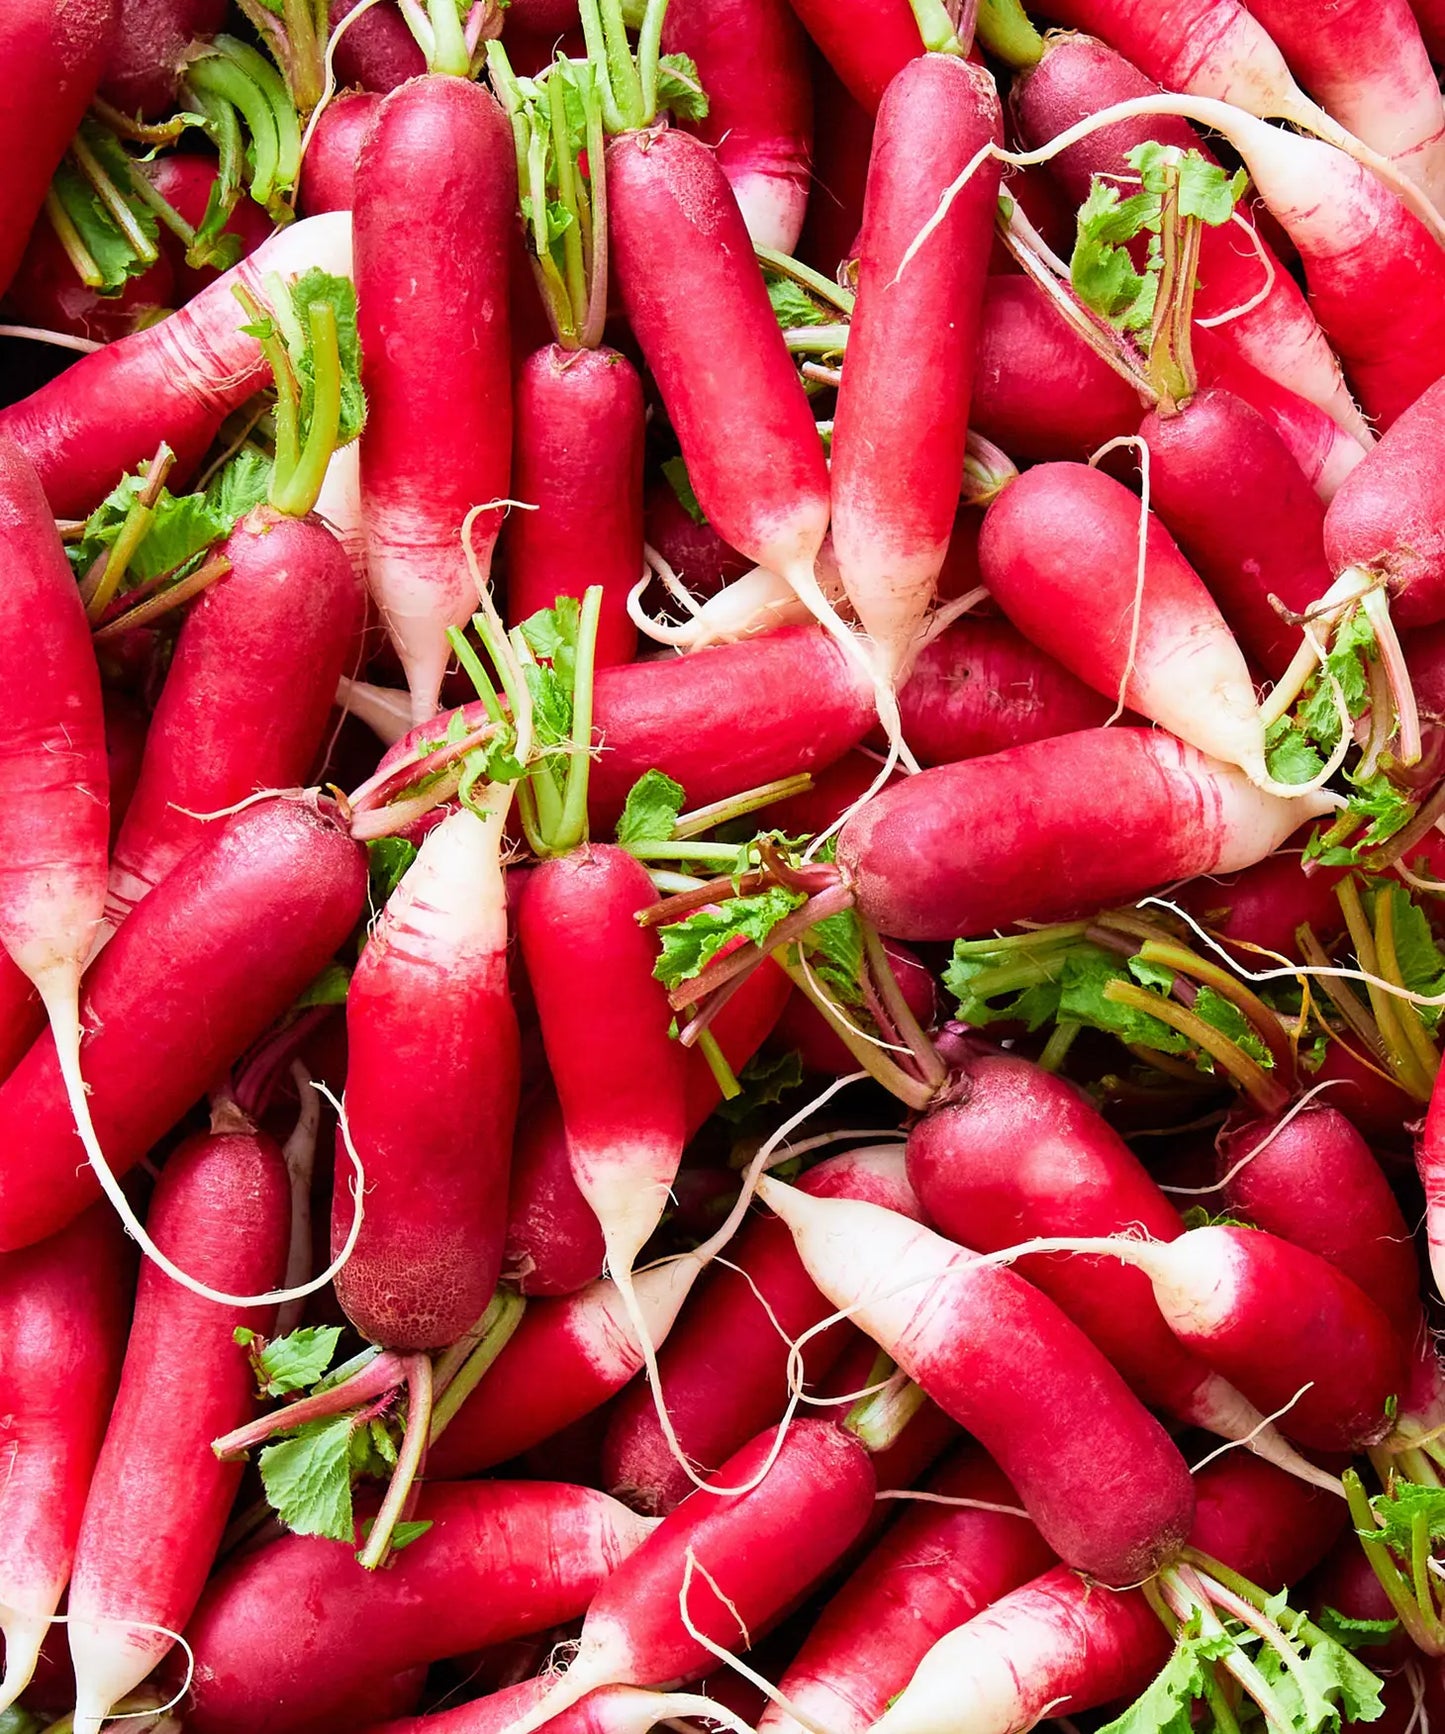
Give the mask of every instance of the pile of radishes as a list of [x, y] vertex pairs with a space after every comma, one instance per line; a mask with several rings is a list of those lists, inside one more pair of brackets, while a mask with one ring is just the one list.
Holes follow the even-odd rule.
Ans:
[[711, 0], [7, 0], [0, 8], [0, 946], [0, 1734], [353, 1734], [1027, 1734], [1333, 1734], [1355, 1722], [1426, 1734], [1445, 1708], [1445, 1083], [1445, 2], [1399, 0]]

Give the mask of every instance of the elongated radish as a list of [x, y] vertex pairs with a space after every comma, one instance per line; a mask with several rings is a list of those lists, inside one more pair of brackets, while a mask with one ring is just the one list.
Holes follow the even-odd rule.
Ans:
[[126, 473], [150, 459], [163, 439], [173, 448], [182, 471], [197, 462], [227, 414], [269, 380], [269, 370], [256, 340], [241, 329], [247, 322], [232, 290], [238, 284], [259, 300], [268, 300], [263, 279], [271, 272], [286, 278], [315, 266], [342, 277], [351, 272], [350, 217], [337, 211], [287, 227], [165, 320], [79, 359], [49, 384], [0, 412], [0, 430], [16, 442], [35, 466], [54, 514], [84, 518]]
[[663, 26], [663, 50], [690, 55], [708, 99], [708, 115], [689, 129], [714, 148], [754, 242], [789, 255], [794, 251], [803, 225], [811, 177], [813, 98], [804, 32], [786, 0], [732, 0], [726, 5], [704, 5], [698, 0], [671, 0]]
[[[714, 1696], [692, 1693], [650, 1691], [628, 1686], [606, 1686], [589, 1694], [577, 1704], [551, 1720], [551, 1734], [644, 1734], [659, 1723], [701, 1718], [727, 1728], [731, 1734], [748, 1734], [748, 1725]], [[550, 1684], [544, 1674], [492, 1693], [488, 1697], [419, 1717], [377, 1724], [367, 1734], [501, 1734], [518, 1715], [538, 1701]]]
[[[801, 1648], [777, 1683], [783, 1696], [831, 1734], [866, 1734], [905, 1685], [933, 1642], [1051, 1565], [1050, 1551], [1027, 1520], [992, 1507], [1016, 1506], [1019, 1498], [1000, 1471], [975, 1444], [959, 1446], [924, 1484], [924, 1491], [978, 1505], [919, 1504], [906, 1509], [820, 1612]], [[766, 1706], [758, 1729], [797, 1734], [800, 1725], [776, 1704]]]
[[[365, 852], [344, 833], [329, 808], [280, 799], [253, 805], [218, 827], [125, 925], [87, 977], [81, 1013], [85, 1031], [81, 1055], [96, 1135], [112, 1177], [132, 1167], [216, 1078], [315, 978], [356, 923], [365, 904]], [[61, 1228], [96, 1198], [103, 1182], [87, 1164], [67, 1100], [53, 1041], [48, 1034], [37, 1041], [0, 1091], [0, 1121], [12, 1158], [0, 1168], [0, 1240], [5, 1251], [29, 1244]], [[114, 1203], [119, 1195], [112, 1178], [105, 1188]]]
[[[189, 1619], [212, 1565], [244, 1466], [215, 1459], [208, 1442], [248, 1420], [255, 1408], [255, 1375], [233, 1332], [253, 1315], [197, 1297], [151, 1265], [142, 1270], [120, 1388], [85, 1504], [69, 1598], [69, 1639], [76, 1680], [76, 1734], [96, 1734], [113, 1707], [148, 1675]], [[168, 1161], [148, 1214], [150, 1235], [179, 1266], [220, 1290], [249, 1294], [273, 1289], [284, 1275], [290, 1224], [290, 1190], [280, 1149], [224, 1105], [213, 1118], [213, 1131], [189, 1139]]]
[[877, 115], [859, 248], [858, 292], [835, 414], [831, 458], [833, 545], [843, 586], [862, 626], [873, 640], [885, 679], [896, 683], [909, 663], [942, 564], [960, 495], [970, 391], [999, 180], [995, 163], [985, 164], [930, 228], [941, 195], [982, 148], [1002, 135], [997, 89], [989, 73], [952, 54], [927, 54], [909, 63], [891, 83]]
[[86, 1497], [120, 1373], [129, 1300], [130, 1265], [120, 1227], [107, 1207], [98, 1204], [51, 1240], [0, 1259], [0, 1372], [8, 1397], [1, 1441], [9, 1468], [0, 1491], [0, 1631], [4, 1635], [5, 1664], [0, 1703], [7, 1710], [27, 1685], [69, 1576]]
[[765, 1179], [759, 1193], [790, 1227], [805, 1265], [822, 1292], [857, 1323], [948, 1413], [975, 1436], [1013, 1482], [1039, 1531], [1064, 1561], [1107, 1582], [1128, 1583], [1148, 1574], [1183, 1541], [1192, 1516], [1193, 1496], [1187, 1470], [1164, 1432], [1101, 1354], [1052, 1302], [1013, 1273], [987, 1264], [928, 1229], [871, 1203], [814, 1197]]
[[[840, 265], [851, 253], [861, 222], [872, 133], [871, 111], [863, 109], [819, 51], [812, 55], [814, 96], [813, 175], [804, 228], [798, 244], [796, 256], [828, 277], [834, 277]], [[797, 5], [793, 8], [814, 36], [809, 17]], [[839, 15], [819, 6], [818, 16], [831, 19]]]
[[1037, 466], [1006, 488], [988, 509], [980, 541], [980, 570], [989, 592], [1020, 631], [1096, 690], [1158, 723], [1198, 750], [1241, 767], [1256, 781], [1265, 781], [1263, 723], [1245, 658], [1209, 593], [1156, 517], [1149, 515], [1141, 556], [1140, 502], [1125, 486], [1099, 471], [1082, 465], [1051, 464]]
[[790, 4], [833, 73], [870, 117], [876, 114], [889, 83], [903, 67], [924, 51], [917, 20], [906, 0], [862, 0], [850, 6], [831, 5], [827, 0], [790, 0]]
[[363, 145], [356, 176], [356, 272], [364, 382], [371, 405], [360, 456], [369, 582], [408, 678], [415, 723], [433, 716], [449, 655], [445, 629], [464, 625], [478, 602], [460, 540], [461, 523], [472, 506], [496, 505], [479, 519], [474, 545], [485, 577], [507, 494], [512, 434], [506, 262], [517, 194], [512, 139], [504, 114], [488, 90], [462, 79], [430, 74], [399, 87], [379, 107]]
[[221, 814], [260, 790], [297, 788], [308, 775], [329, 718], [337, 678], [355, 656], [365, 599], [339, 541], [316, 521], [290, 519], [262, 505], [245, 517], [221, 548], [232, 570], [202, 593], [186, 614], [148, 734], [140, 780], [117, 842], [110, 870], [105, 919], [115, 928], [208, 831], [207, 815]]
[[1232, 872], [1267, 856], [1302, 823], [1330, 808], [1327, 794], [1285, 799], [1263, 793], [1235, 768], [1210, 760], [1163, 733], [1117, 728], [1085, 731], [931, 769], [881, 792], [850, 818], [838, 836], [838, 861], [854, 886], [859, 908], [883, 933], [908, 940], [973, 936], [1020, 921], [1063, 919], [1133, 897], [1149, 887], [1204, 873]]
[[[422, 1486], [415, 1516], [432, 1527], [379, 1573], [361, 1571], [348, 1549], [315, 1537], [289, 1536], [228, 1563], [209, 1586], [186, 1633], [200, 1664], [188, 1719], [199, 1734], [290, 1734], [309, 1727], [341, 1697], [354, 1668], [374, 1675], [453, 1655], [576, 1619], [655, 1526], [599, 1492], [555, 1483], [490, 1481]], [[279, 1628], [274, 1613], [283, 1606], [289, 1617]]]
[[1445, 1287], [1445, 1086], [1437, 1075], [1426, 1118], [1416, 1149], [1416, 1163], [1425, 1196], [1426, 1212], [1425, 1223], [1431, 1276], [1438, 1291]]
[[572, 1175], [563, 1115], [550, 1081], [532, 1088], [521, 1102], [513, 1157], [504, 1262], [505, 1276], [527, 1296], [558, 1296], [574, 1294], [591, 1284], [602, 1272], [606, 1257], [600, 1225]]

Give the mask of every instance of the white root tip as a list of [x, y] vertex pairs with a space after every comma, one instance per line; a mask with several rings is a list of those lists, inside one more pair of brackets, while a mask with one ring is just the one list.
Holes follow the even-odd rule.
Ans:
[[0, 1714], [10, 1708], [29, 1685], [51, 1623], [48, 1617], [22, 1613], [7, 1609], [0, 1612], [0, 1627], [5, 1643], [4, 1673], [0, 1681]]

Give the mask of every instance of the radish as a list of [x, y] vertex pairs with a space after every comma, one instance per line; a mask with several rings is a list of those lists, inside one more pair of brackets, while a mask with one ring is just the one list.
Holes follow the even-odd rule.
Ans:
[[131, 1274], [123, 1237], [109, 1210], [97, 1205], [52, 1239], [0, 1259], [0, 1373], [8, 1396], [2, 1448], [9, 1468], [0, 1491], [0, 1628], [5, 1642], [5, 1671], [0, 1686], [0, 1705], [7, 1710], [27, 1686], [70, 1573], [81, 1517], [121, 1369]]
[[1425, 1222], [1431, 1275], [1438, 1292], [1445, 1284], [1445, 1087], [1437, 1073], [1429, 1107], [1416, 1149], [1416, 1163], [1425, 1196], [1426, 1217]]
[[1263, 948], [1289, 957], [1298, 956], [1296, 932], [1303, 921], [1319, 931], [1333, 933], [1340, 927], [1340, 910], [1333, 891], [1339, 870], [1319, 870], [1306, 874], [1300, 853], [1289, 850], [1270, 856], [1237, 874], [1202, 878], [1171, 893], [1171, 899], [1226, 942], [1234, 942], [1247, 959], [1252, 948]]
[[988, 161], [934, 223], [939, 197], [982, 148], [1001, 137], [1001, 116], [992, 75], [951, 54], [928, 54], [910, 62], [893, 80], [878, 111], [859, 248], [858, 290], [834, 420], [831, 472], [834, 551], [845, 592], [876, 651], [884, 681], [897, 684], [908, 667], [941, 568], [961, 489], [969, 396], [998, 187], [997, 164]]
[[358, 86], [365, 92], [386, 93], [426, 71], [426, 57], [398, 9], [388, 3], [371, 6], [338, 36], [336, 28], [358, 8], [361, 0], [330, 0], [328, 13], [334, 47], [333, 54], [337, 84], [342, 87]]
[[490, 92], [463, 79], [431, 74], [396, 89], [377, 110], [357, 164], [355, 217], [357, 282], [364, 382], [371, 409], [361, 449], [361, 491], [371, 589], [407, 676], [415, 724], [433, 716], [449, 656], [446, 628], [464, 626], [477, 604], [477, 591], [460, 540], [461, 522], [471, 507], [486, 505], [477, 558], [484, 579], [509, 486], [511, 419], [506, 259], [516, 194], [512, 141], [505, 116]]
[[908, 0], [863, 0], [852, 6], [833, 5], [829, 0], [788, 0], [820, 53], [853, 100], [871, 116], [876, 115], [887, 87], [901, 69], [924, 51], [918, 23]]
[[1097, 1348], [1044, 1296], [1011, 1272], [989, 1266], [931, 1231], [872, 1203], [811, 1197], [765, 1178], [758, 1193], [792, 1229], [804, 1265], [825, 1296], [849, 1315], [948, 1413], [976, 1437], [1012, 1481], [1045, 1541], [1068, 1563], [1106, 1581], [1128, 1583], [1147, 1575], [1183, 1541], [1192, 1515], [1193, 1496], [1187, 1470], [1160, 1425], [1149, 1416]]
[[[812, 57], [814, 96], [813, 184], [808, 200], [805, 225], [796, 250], [798, 259], [834, 281], [840, 264], [850, 256], [861, 222], [872, 136], [872, 113], [861, 107], [820, 53]], [[820, 18], [839, 18], [841, 13], [817, 8]], [[802, 19], [803, 11], [792, 8]]]
[[[729, 1729], [731, 1734], [750, 1734], [749, 1726], [725, 1705], [709, 1696], [694, 1693], [656, 1692], [625, 1686], [607, 1686], [591, 1693], [579, 1703], [551, 1720], [551, 1734], [644, 1734], [658, 1723], [700, 1718]], [[373, 1725], [367, 1734], [501, 1734], [518, 1713], [531, 1707], [548, 1688], [547, 1676], [539, 1676], [491, 1693], [487, 1697], [419, 1717]]]
[[813, 97], [804, 31], [786, 0], [734, 0], [730, 6], [705, 5], [699, 0], [671, 0], [663, 25], [663, 50], [689, 56], [707, 100], [707, 113], [689, 129], [714, 148], [755, 244], [786, 254], [794, 253], [802, 229], [811, 179]]
[[197, 1734], [299, 1734], [336, 1706], [354, 1670], [377, 1676], [553, 1627], [581, 1615], [623, 1561], [655, 1526], [597, 1491], [554, 1483], [489, 1481], [423, 1485], [414, 1515], [431, 1527], [379, 1573], [360, 1571], [348, 1549], [315, 1537], [289, 1536], [229, 1561], [208, 1587], [185, 1633], [199, 1660], [188, 1721]]
[[1445, 9], [1439, 0], [1411, 0], [1411, 8], [1426, 42], [1432, 59], [1437, 61], [1445, 57]]
[[225, 26], [226, 9], [224, 0], [118, 0], [116, 34], [106, 61], [99, 94], [122, 113], [157, 118], [174, 108], [187, 53], [198, 39], [208, 39]]
[[[371, 90], [347, 90], [328, 104], [316, 121], [302, 166], [297, 195], [298, 209], [306, 216], [353, 208], [355, 200], [355, 173], [361, 145], [382, 98]], [[376, 7], [366, 16], [378, 16]]]
[[562, 1111], [549, 1081], [528, 1092], [521, 1104], [513, 1153], [504, 1269], [507, 1279], [526, 1296], [562, 1296], [574, 1294], [592, 1284], [602, 1271], [607, 1256], [596, 1215], [573, 1179]]
[[[1049, 1567], [1052, 1555], [1028, 1521], [995, 1508], [1017, 1506], [1017, 1497], [1007, 1480], [976, 1445], [958, 1447], [924, 1484], [926, 1492], [978, 1504], [918, 1504], [906, 1509], [825, 1606], [778, 1683], [781, 1696], [829, 1734], [863, 1734], [876, 1723], [934, 1641]], [[758, 1729], [795, 1734], [800, 1725], [775, 1702], [764, 1710]]]
[[[146, 1678], [189, 1619], [211, 1568], [241, 1478], [241, 1465], [218, 1463], [208, 1449], [210, 1439], [250, 1418], [255, 1402], [253, 1369], [233, 1338], [246, 1313], [196, 1296], [152, 1266], [142, 1270], [119, 1390], [87, 1498], [76, 1550], [68, 1607], [70, 1647], [76, 1677], [76, 1734], [96, 1734], [114, 1706]], [[245, 1295], [270, 1289], [284, 1277], [290, 1222], [290, 1193], [280, 1149], [225, 1103], [212, 1114], [212, 1130], [188, 1139], [167, 1162], [149, 1211], [149, 1232], [171, 1260], [215, 1288]], [[128, 1544], [116, 1545], [132, 1524], [138, 1526]]]
[[54, 514], [83, 518], [107, 493], [121, 475], [147, 461], [164, 439], [175, 451], [182, 468], [194, 465], [216, 434], [223, 419], [270, 378], [258, 341], [248, 333], [232, 287], [239, 285], [262, 303], [268, 299], [264, 281], [269, 273], [285, 277], [316, 267], [341, 277], [350, 274], [350, 219], [345, 213], [329, 213], [283, 230], [167, 319], [82, 358], [48, 384], [0, 413], [0, 430], [16, 442], [35, 466]]
[[42, 1036], [0, 1090], [0, 1125], [12, 1128], [4, 1147], [24, 1154], [0, 1168], [0, 1241], [7, 1252], [60, 1230], [104, 1190], [128, 1227], [154, 1259], [114, 1179], [136, 1163], [235, 1058], [285, 1010], [328, 962], [362, 913], [366, 883], [365, 858], [326, 806], [274, 799], [243, 810], [204, 840], [123, 928], [88, 975], [81, 1015], [86, 1029], [81, 1056], [101, 1163], [91, 1170], [75, 1127], [51, 1036]]

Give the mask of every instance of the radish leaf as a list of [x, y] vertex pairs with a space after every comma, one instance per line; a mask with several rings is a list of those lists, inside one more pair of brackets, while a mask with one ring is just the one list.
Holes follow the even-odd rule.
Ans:
[[351, 1487], [353, 1417], [343, 1415], [304, 1426], [294, 1437], [264, 1448], [259, 1454], [259, 1469], [266, 1497], [284, 1525], [294, 1533], [350, 1542], [354, 1534]]
[[259, 1387], [263, 1396], [280, 1396], [308, 1388], [322, 1378], [330, 1366], [341, 1335], [341, 1327], [302, 1327], [282, 1337], [268, 1341], [255, 1360]]
[[660, 56], [658, 71], [658, 110], [668, 109], [678, 120], [695, 121], [705, 119], [709, 112], [709, 99], [701, 84], [696, 65], [690, 56], [682, 53], [672, 53]]
[[672, 489], [679, 503], [695, 524], [704, 525], [707, 521], [698, 502], [683, 458], [679, 455], [665, 461], [662, 465], [662, 472]]
[[778, 886], [758, 894], [730, 899], [714, 910], [704, 909], [657, 930], [662, 950], [652, 972], [670, 990], [697, 976], [737, 937], [763, 946], [775, 926], [805, 901], [803, 894]]
[[621, 845], [643, 842], [664, 842], [671, 839], [685, 799], [683, 787], [662, 772], [654, 768], [648, 770], [630, 789], [616, 831], [617, 842]]

